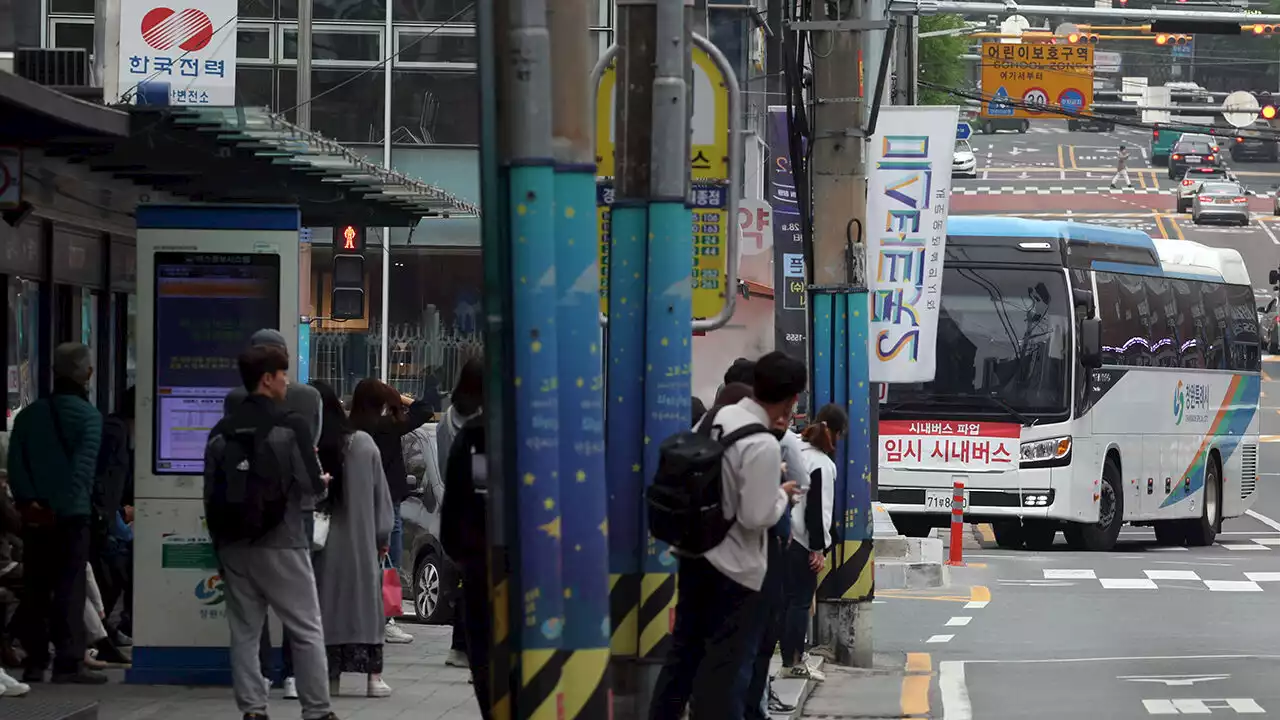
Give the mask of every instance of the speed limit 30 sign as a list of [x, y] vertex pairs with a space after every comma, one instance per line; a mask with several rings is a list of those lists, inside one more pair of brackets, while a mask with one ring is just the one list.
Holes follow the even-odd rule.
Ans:
[[1029, 112], [1038, 113], [1043, 112], [1049, 103], [1048, 94], [1043, 88], [1037, 87], [1033, 87], [1026, 90], [1023, 95], [1022, 101], [1025, 109]]

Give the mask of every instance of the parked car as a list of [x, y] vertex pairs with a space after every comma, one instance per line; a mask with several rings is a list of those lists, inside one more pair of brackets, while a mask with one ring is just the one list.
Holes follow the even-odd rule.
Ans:
[[1276, 141], [1257, 137], [1248, 137], [1236, 136], [1230, 147], [1231, 158], [1236, 161], [1257, 160], [1268, 162], [1277, 162], [1280, 158]]
[[402, 442], [407, 470], [411, 476], [412, 492], [401, 504], [403, 531], [403, 549], [399, 572], [405, 598], [413, 600], [416, 620], [430, 624], [447, 624], [452, 622], [455, 605], [459, 597], [459, 569], [444, 552], [440, 540], [440, 514], [444, 493], [444, 484], [439, 472], [436, 449], [436, 423], [430, 423], [404, 437]]
[[1095, 117], [1070, 118], [1067, 122], [1068, 131], [1072, 132], [1081, 130], [1086, 131], [1113, 132], [1115, 128], [1115, 122]]
[[1026, 133], [1029, 128], [1029, 121], [1025, 119], [1011, 118], [984, 117], [980, 119], [981, 124], [978, 129], [984, 134], [992, 134], [1001, 130], [1015, 130], [1020, 133]]
[[1246, 227], [1250, 223], [1249, 198], [1253, 193], [1240, 184], [1232, 182], [1211, 181], [1202, 183], [1199, 191], [1193, 200], [1192, 209], [1192, 222], [1198, 225], [1208, 221], [1234, 222]]
[[1180, 184], [1173, 189], [1176, 205], [1176, 212], [1181, 213], [1190, 211], [1194, 198], [1199, 193], [1201, 185], [1207, 181], [1234, 181], [1234, 176], [1226, 168], [1211, 166], [1200, 166], [1186, 169]]
[[975, 178], [977, 177], [976, 164], [976, 158], [968, 141], [964, 140], [957, 140], [955, 144], [953, 159], [953, 176]]
[[1212, 143], [1201, 140], [1181, 140], [1173, 146], [1168, 162], [1168, 178], [1173, 179], [1180, 177], [1188, 167], [1219, 165], [1219, 155], [1214, 152]]

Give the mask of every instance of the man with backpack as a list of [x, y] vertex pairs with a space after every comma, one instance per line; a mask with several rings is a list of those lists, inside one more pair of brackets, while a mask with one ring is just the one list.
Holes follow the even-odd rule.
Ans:
[[205, 454], [204, 496], [207, 526], [214, 544], [226, 593], [233, 686], [237, 704], [245, 720], [266, 720], [268, 693], [262, 678], [258, 650], [268, 608], [273, 609], [290, 635], [303, 720], [337, 720], [330, 708], [326, 651], [317, 593], [310, 558], [311, 539], [303, 507], [313, 507], [313, 498], [326, 490], [307, 422], [284, 407], [288, 386], [289, 356], [275, 345], [255, 345], [238, 357], [239, 372], [248, 396], [212, 429]]
[[783, 472], [779, 442], [770, 428], [788, 423], [799, 395], [808, 379], [804, 364], [779, 351], [760, 357], [752, 372], [753, 396], [735, 404], [712, 408], [696, 429], [663, 441], [658, 471], [647, 496], [651, 533], [672, 545], [679, 558], [678, 597], [671, 649], [655, 687], [649, 720], [679, 720], [692, 699], [692, 716], [705, 718], [742, 718], [746, 688], [744, 662], [755, 655], [759, 634], [761, 592], [767, 569], [767, 532], [781, 517], [800, 488], [793, 482], [780, 483]]
[[55, 648], [52, 679], [55, 683], [101, 684], [107, 681], [106, 675], [85, 668], [86, 634], [83, 615], [87, 598], [87, 565], [90, 558], [91, 508], [102, 429], [102, 415], [88, 399], [88, 384], [93, 372], [90, 349], [81, 343], [62, 343], [55, 348], [53, 361], [54, 393], [31, 404], [17, 416], [12, 430], [7, 466], [10, 486], [23, 523], [24, 575], [21, 603], [26, 618], [18, 627], [26, 656], [23, 682], [42, 682], [49, 659], [48, 645], [51, 638]]

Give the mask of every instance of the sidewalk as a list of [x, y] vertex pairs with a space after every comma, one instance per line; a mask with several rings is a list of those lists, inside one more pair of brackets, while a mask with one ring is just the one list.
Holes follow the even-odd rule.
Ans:
[[[333, 700], [333, 708], [342, 720], [391, 720], [399, 718], [418, 720], [479, 720], [480, 716], [467, 670], [445, 666], [444, 661], [450, 645], [451, 628], [406, 624], [405, 629], [416, 637], [412, 644], [387, 644], [384, 651], [384, 677], [394, 690], [390, 698], [372, 699], [364, 697], [365, 676], [343, 675], [341, 695]], [[144, 686], [123, 684], [123, 671], [109, 671], [111, 683], [97, 687], [40, 684], [26, 698], [0, 698], [0, 718], [24, 717], [44, 717], [37, 708], [47, 703], [98, 702], [98, 720], [226, 720], [239, 717], [229, 688], [198, 688], [174, 686]], [[299, 717], [297, 701], [284, 700], [278, 688], [272, 690], [270, 712], [273, 719], [286, 720]]]

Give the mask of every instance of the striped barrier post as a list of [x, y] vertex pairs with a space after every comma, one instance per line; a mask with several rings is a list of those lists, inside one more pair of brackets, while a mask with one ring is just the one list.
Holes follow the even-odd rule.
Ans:
[[953, 495], [951, 503], [950, 544], [949, 558], [945, 565], [952, 566], [965, 566], [962, 558], [963, 540], [964, 510], [964, 490], [965, 486], [964, 477], [956, 476], [953, 481]]

